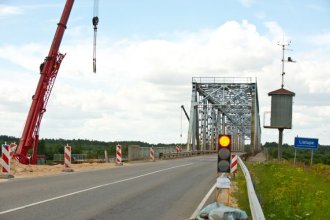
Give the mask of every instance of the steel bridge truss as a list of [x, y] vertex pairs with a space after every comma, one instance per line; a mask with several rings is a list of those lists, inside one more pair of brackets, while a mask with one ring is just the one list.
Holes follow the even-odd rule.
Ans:
[[[197, 151], [202, 150], [215, 150], [217, 145], [217, 136], [222, 133], [232, 135], [232, 151], [238, 151], [243, 152], [248, 150], [253, 153], [260, 150], [260, 138], [261, 132], [259, 110], [259, 105], [257, 89], [257, 81], [253, 82], [252, 78], [232, 78], [210, 77], [192, 77], [192, 92], [190, 116], [188, 133], [187, 150]], [[250, 141], [250, 148], [245, 148], [246, 141]]]

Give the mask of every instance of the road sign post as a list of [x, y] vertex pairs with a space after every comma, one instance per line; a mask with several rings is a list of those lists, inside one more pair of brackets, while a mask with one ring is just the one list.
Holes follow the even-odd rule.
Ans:
[[313, 163], [313, 151], [315, 150], [311, 150], [311, 160], [310, 165], [314, 164]]
[[299, 137], [295, 137], [294, 146], [295, 149], [294, 164], [296, 163], [296, 149], [310, 149], [311, 151], [311, 156], [310, 165], [314, 164], [313, 163], [313, 151], [318, 148], [318, 139], [314, 138], [307, 138]]

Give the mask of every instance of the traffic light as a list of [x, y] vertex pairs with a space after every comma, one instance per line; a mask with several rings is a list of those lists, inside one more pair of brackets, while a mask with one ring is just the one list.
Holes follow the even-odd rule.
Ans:
[[231, 135], [227, 135], [221, 134], [218, 137], [218, 161], [217, 172], [224, 173], [230, 173], [231, 154]]

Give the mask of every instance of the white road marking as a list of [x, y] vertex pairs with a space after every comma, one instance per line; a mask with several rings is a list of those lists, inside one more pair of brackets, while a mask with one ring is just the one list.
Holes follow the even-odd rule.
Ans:
[[198, 206], [197, 208], [189, 219], [191, 220], [195, 220], [198, 214], [203, 207], [210, 196], [214, 190], [216, 186], [216, 184], [214, 184], [207, 194], [205, 196], [201, 202]]
[[77, 191], [63, 195], [55, 197], [37, 202], [29, 204], [15, 208], [3, 211], [0, 212], [0, 215], [20, 210], [34, 206], [52, 201], [67, 197], [77, 194], [78, 194], [95, 189], [115, 184], [132, 180], [139, 178], [157, 173], [163, 172], [169, 170], [186, 166], [192, 165], [194, 163], [187, 163], [189, 164], [185, 164], [168, 168], [163, 169], [155, 171], [148, 173], [143, 174], [138, 176], [132, 177], [125, 179], [96, 186], [82, 190]]

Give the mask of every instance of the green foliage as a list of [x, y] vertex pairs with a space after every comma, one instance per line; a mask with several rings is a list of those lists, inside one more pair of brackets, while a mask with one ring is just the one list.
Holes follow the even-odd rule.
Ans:
[[[46, 155], [46, 160], [52, 160], [54, 154], [64, 154], [64, 146], [67, 144], [72, 146], [72, 154], [87, 154], [88, 159], [98, 159], [98, 155], [104, 155], [104, 151], [107, 150], [109, 156], [115, 156], [116, 146], [119, 143], [122, 147], [122, 153], [125, 157], [128, 153], [128, 146], [133, 145], [138, 145], [141, 147], [149, 147], [152, 145], [146, 142], [136, 141], [121, 141], [107, 142], [94, 140], [80, 139], [67, 140], [63, 139], [40, 139], [38, 146], [38, 154], [42, 154]], [[8, 144], [14, 142], [19, 143], [19, 139], [14, 137], [4, 135], [0, 135], [0, 144], [7, 142]], [[157, 147], [165, 147], [174, 146], [178, 144], [162, 144], [160, 143], [154, 146]]]
[[238, 185], [237, 186], [238, 190], [235, 192], [233, 196], [237, 199], [238, 207], [246, 212], [248, 216], [251, 216], [249, 202], [247, 192], [247, 188], [245, 178], [242, 171], [240, 167], [238, 165], [238, 172], [235, 177], [233, 181], [234, 182]]
[[[325, 146], [319, 145], [319, 147], [312, 153], [314, 154], [313, 158], [313, 162], [314, 164], [321, 163], [330, 165], [330, 146]], [[297, 161], [302, 162], [306, 164], [310, 163], [311, 154], [311, 150], [309, 149], [297, 149]], [[267, 142], [262, 146], [268, 150], [270, 158], [277, 158], [278, 150], [278, 144], [275, 142]], [[294, 152], [296, 150], [291, 146], [287, 144], [283, 144], [282, 151], [282, 155], [283, 159], [289, 160], [293, 160], [294, 156]]]
[[330, 172], [330, 166], [323, 165], [314, 169], [305, 170], [301, 167], [294, 167], [287, 163], [268, 163], [266, 164], [249, 164], [249, 169], [256, 186], [256, 193], [260, 196], [260, 200], [266, 219], [330, 219], [330, 179], [319, 173], [320, 169], [328, 173]]

